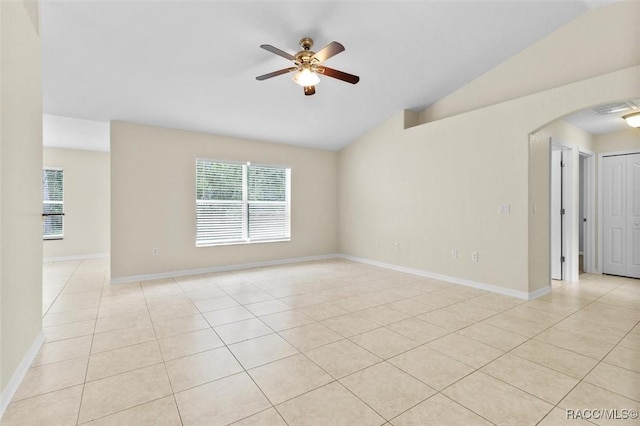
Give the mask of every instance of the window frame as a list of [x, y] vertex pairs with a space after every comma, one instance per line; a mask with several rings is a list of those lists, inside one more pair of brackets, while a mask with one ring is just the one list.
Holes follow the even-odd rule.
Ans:
[[[254, 244], [266, 243], [285, 242], [291, 241], [291, 178], [292, 168], [288, 165], [277, 164], [257, 163], [249, 161], [225, 160], [198, 157], [196, 158], [195, 177], [196, 184], [194, 185], [195, 193], [195, 243], [197, 248], [202, 247], [209, 247]], [[242, 206], [242, 237], [238, 239], [215, 242], [211, 241], [205, 242], [198, 242], [198, 204], [238, 204]], [[198, 200], [198, 166], [199, 162], [217, 163], [242, 166], [242, 196], [241, 200]], [[251, 205], [261, 204], [285, 205], [286, 236], [281, 238], [255, 239], [249, 238], [249, 229], [250, 221], [249, 210]], [[285, 170], [285, 201], [249, 201], [249, 175], [248, 170], [250, 166], [258, 167], [279, 168]]]
[[62, 171], [62, 201], [50, 200], [44, 200], [44, 189], [42, 192], [42, 202], [43, 214], [44, 215], [46, 205], [62, 205], [61, 220], [61, 233], [57, 234], [45, 235], [44, 230], [44, 225], [47, 218], [46, 216], [43, 216], [43, 223], [42, 237], [44, 241], [51, 240], [63, 240], [65, 227], [64, 212], [65, 188], [64, 168], [62, 167], [44, 166], [42, 170], [43, 170], [43, 179], [44, 177], [44, 172], [49, 171]]

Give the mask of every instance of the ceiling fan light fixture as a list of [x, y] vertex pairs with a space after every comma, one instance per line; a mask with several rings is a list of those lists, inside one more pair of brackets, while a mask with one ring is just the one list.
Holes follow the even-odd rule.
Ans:
[[317, 74], [308, 68], [302, 68], [294, 74], [292, 80], [297, 84], [304, 87], [313, 86], [317, 85], [320, 81], [320, 80]]
[[628, 114], [622, 117], [629, 126], [632, 127], [636, 128], [640, 128], [640, 111], [639, 111]]

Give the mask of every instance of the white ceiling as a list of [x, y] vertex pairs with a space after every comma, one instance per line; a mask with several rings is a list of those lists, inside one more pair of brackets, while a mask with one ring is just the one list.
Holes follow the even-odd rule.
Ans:
[[[621, 116], [637, 111], [632, 109], [612, 113], [604, 115], [599, 114], [591, 108], [588, 108], [574, 113], [563, 118], [567, 122], [581, 128], [589, 133], [597, 135], [611, 133], [628, 129], [629, 127]], [[630, 99], [628, 101], [640, 107], [640, 98]]]
[[[594, 6], [612, 1], [573, 0], [437, 1], [256, 1], [50, 1], [41, 2], [44, 108], [46, 114], [101, 121], [120, 120], [334, 150], [341, 148], [401, 109], [423, 109]], [[325, 62], [328, 66], [361, 76], [361, 82], [355, 86], [322, 76], [316, 95], [309, 97], [287, 75], [260, 82], [254, 77], [289, 66], [291, 62], [259, 48], [259, 44], [270, 44], [294, 54], [298, 50], [297, 41], [304, 36], [314, 37], [316, 50], [333, 40], [341, 42], [347, 50]]]

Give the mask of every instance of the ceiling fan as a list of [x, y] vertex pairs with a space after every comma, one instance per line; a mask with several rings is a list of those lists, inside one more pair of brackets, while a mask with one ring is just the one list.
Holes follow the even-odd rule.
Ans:
[[300, 39], [299, 45], [303, 49], [294, 55], [288, 53], [273, 46], [264, 44], [259, 47], [264, 49], [294, 62], [295, 66], [276, 71], [256, 77], [259, 81], [296, 71], [292, 80], [304, 88], [304, 94], [308, 96], [315, 94], [315, 86], [320, 81], [318, 74], [324, 75], [344, 81], [353, 84], [358, 83], [360, 77], [350, 74], [321, 65], [325, 61], [335, 55], [345, 50], [343, 45], [335, 41], [328, 44], [317, 52], [310, 51], [314, 41], [308, 37]]

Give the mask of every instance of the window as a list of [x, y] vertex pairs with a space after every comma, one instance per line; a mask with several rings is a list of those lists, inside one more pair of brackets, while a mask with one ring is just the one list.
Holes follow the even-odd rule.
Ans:
[[216, 161], [203, 159], [196, 159], [196, 246], [206, 246], [245, 243], [284, 241], [290, 241], [290, 168], [284, 166], [262, 165]]
[[64, 226], [63, 220], [64, 202], [64, 181], [62, 169], [46, 168], [43, 171], [42, 181], [43, 199], [43, 239], [62, 239]]

